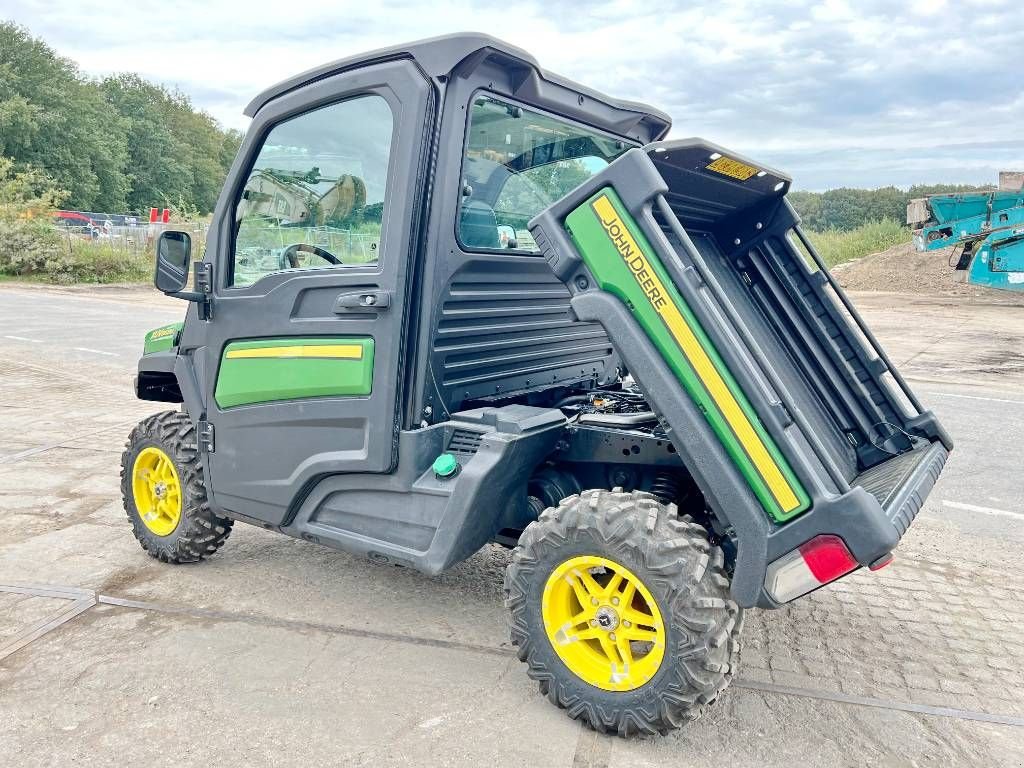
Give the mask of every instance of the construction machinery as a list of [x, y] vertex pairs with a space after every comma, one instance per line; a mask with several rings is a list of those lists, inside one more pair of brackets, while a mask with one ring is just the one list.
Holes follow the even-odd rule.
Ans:
[[967, 282], [977, 285], [1008, 290], [1024, 290], [1024, 191], [999, 190], [986, 192], [941, 194], [913, 200], [908, 204], [907, 222], [914, 230], [915, 247], [920, 251], [951, 249], [950, 264], [965, 272]]
[[[218, 551], [236, 520], [429, 575], [441, 573], [489, 544], [511, 548], [504, 587], [517, 654], [549, 700], [597, 730], [622, 734], [665, 732], [699, 716], [734, 677], [745, 608], [778, 608], [854, 571], [885, 567], [938, 477], [953, 443], [933, 414], [921, 405], [807, 239], [786, 196], [792, 181], [783, 173], [700, 139], [665, 141], [671, 120], [653, 107], [614, 99], [544, 71], [527, 52], [487, 36], [466, 33], [403, 45], [331, 63], [277, 84], [248, 105], [252, 122], [217, 203], [202, 260], [193, 264], [188, 233], [166, 231], [159, 240], [155, 284], [189, 303], [185, 320], [148, 333], [136, 381], [137, 397], [180, 405], [140, 422], [122, 456], [122, 492], [134, 534], [150, 555], [170, 563], [196, 562]], [[321, 207], [320, 179], [347, 179], [349, 210], [318, 227], [294, 226]], [[355, 256], [344, 244], [355, 235], [371, 238], [377, 247]], [[267, 205], [283, 184], [288, 211]], [[277, 256], [251, 259], [262, 248]]]

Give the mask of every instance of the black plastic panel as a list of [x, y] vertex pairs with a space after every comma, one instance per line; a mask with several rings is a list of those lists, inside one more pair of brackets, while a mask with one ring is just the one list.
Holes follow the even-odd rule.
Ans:
[[828, 378], [815, 371], [814, 358], [798, 347], [793, 337], [781, 335], [777, 317], [786, 307], [772, 307], [766, 312], [749, 299], [750, 295], [759, 296], [761, 291], [750, 289], [721, 253], [712, 236], [694, 236], [694, 244], [718, 276], [720, 285], [759, 344], [766, 357], [778, 361], [788, 360], [791, 364], [775, 366], [775, 370], [802, 409], [806, 417], [846, 479], [851, 481], [858, 473], [856, 453], [843, 434], [848, 419], [829, 408], [830, 400], [820, 397], [817, 393], [828, 392]]
[[[778, 227], [738, 250], [731, 244], [727, 255], [722, 251], [730, 229], [739, 228], [731, 219], [705, 221], [711, 229], [691, 231], [692, 242], [714, 273], [725, 294], [768, 360], [787, 360], [789, 365], [777, 365], [773, 368], [814, 429], [830, 457], [848, 482], [866, 469], [909, 447], [909, 442], [890, 424], [905, 428], [905, 418], [895, 410], [891, 396], [881, 391], [862, 344], [822, 286], [822, 275], [810, 269], [793, 246], [785, 242]], [[677, 218], [695, 222], [692, 204], [680, 205], [679, 194], [665, 195]], [[654, 216], [683, 261], [687, 261], [685, 252], [660, 213]]]
[[855, 479], [853, 484], [861, 486], [879, 501], [883, 507], [888, 506], [894, 493], [903, 483], [921, 461], [930, 447], [930, 443], [922, 447], [895, 457], [864, 472]]
[[537, 391], [582, 381], [606, 382], [614, 377], [618, 359], [601, 324], [576, 321], [570, 311], [570, 293], [541, 258], [497, 255], [481, 256], [468, 260], [451, 277], [441, 295], [431, 359], [438, 396], [444, 409], [454, 412], [464, 401], [500, 397], [517, 392]]

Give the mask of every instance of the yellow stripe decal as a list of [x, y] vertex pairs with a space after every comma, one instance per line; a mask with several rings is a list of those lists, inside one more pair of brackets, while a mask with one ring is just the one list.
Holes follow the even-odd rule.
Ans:
[[363, 349], [361, 345], [300, 345], [260, 347], [228, 350], [225, 357], [229, 359], [252, 358], [264, 359], [271, 358], [321, 358], [362, 360]]
[[[613, 241], [624, 240], [631, 254], [631, 261], [642, 260], [639, 270], [630, 262], [630, 270], [640, 282], [639, 271], [645, 271], [644, 279], [640, 284], [651, 304], [665, 323], [671, 334], [713, 399], [780, 506], [787, 512], [799, 506], [800, 501], [741, 408], [728, 386], [674, 303], [668, 299], [670, 295], [654, 270], [647, 267], [643, 252], [626, 227], [616, 227], [615, 235], [609, 234]], [[618, 222], [618, 215], [607, 196], [600, 196], [592, 204], [607, 232], [606, 222]]]

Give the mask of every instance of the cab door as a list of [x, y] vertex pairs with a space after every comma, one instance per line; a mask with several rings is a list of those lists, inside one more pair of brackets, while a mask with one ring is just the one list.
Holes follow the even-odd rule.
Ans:
[[429, 99], [428, 84], [411, 63], [397, 60], [323, 79], [279, 97], [258, 111], [220, 201], [206, 254], [215, 272], [210, 319], [187, 324], [201, 344], [192, 353], [209, 425], [206, 452], [213, 506], [232, 515], [275, 526], [283, 523], [293, 502], [324, 476], [339, 473], [387, 473], [395, 462], [409, 270], [415, 212], [420, 203], [419, 172]]

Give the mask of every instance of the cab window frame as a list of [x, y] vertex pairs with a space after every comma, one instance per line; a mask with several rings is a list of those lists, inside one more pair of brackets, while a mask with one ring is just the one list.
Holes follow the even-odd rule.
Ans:
[[[382, 273], [384, 260], [384, 244], [388, 229], [387, 218], [387, 208], [399, 139], [399, 134], [394, 97], [389, 88], [372, 87], [364, 90], [355, 91], [312, 105], [306, 105], [263, 126], [258, 135], [252, 138], [251, 145], [247, 136], [242, 146], [250, 145], [243, 171], [234, 178], [236, 182], [231, 189], [231, 202], [227, 212], [227, 220], [230, 225], [229, 242], [223, 267], [221, 289], [231, 292], [250, 291], [269, 278], [282, 275], [289, 276], [311, 273], [322, 273], [335, 270], [360, 270], [371, 274]], [[382, 210], [381, 227], [378, 243], [376, 261], [346, 264], [328, 264], [324, 267], [289, 267], [268, 271], [252, 282], [238, 285], [236, 278], [238, 236], [241, 224], [238, 218], [238, 208], [247, 185], [266, 142], [276, 128], [315, 112], [369, 97], [376, 97], [386, 105], [391, 119], [391, 134], [388, 148], [384, 195], [381, 202]]]
[[642, 146], [639, 142], [627, 136], [619, 135], [541, 107], [521, 101], [485, 87], [481, 87], [474, 90], [470, 95], [465, 109], [466, 113], [463, 138], [460, 152], [459, 175], [459, 198], [456, 202], [453, 226], [455, 241], [463, 252], [500, 255], [508, 255], [538, 257], [542, 255], [539, 251], [526, 248], [498, 248], [469, 245], [462, 240], [461, 221], [465, 199], [461, 192], [466, 181], [467, 155], [471, 138], [474, 103], [482, 96], [488, 97], [500, 102], [580, 129], [588, 133], [622, 143], [622, 150], [616, 158], [630, 149]]

